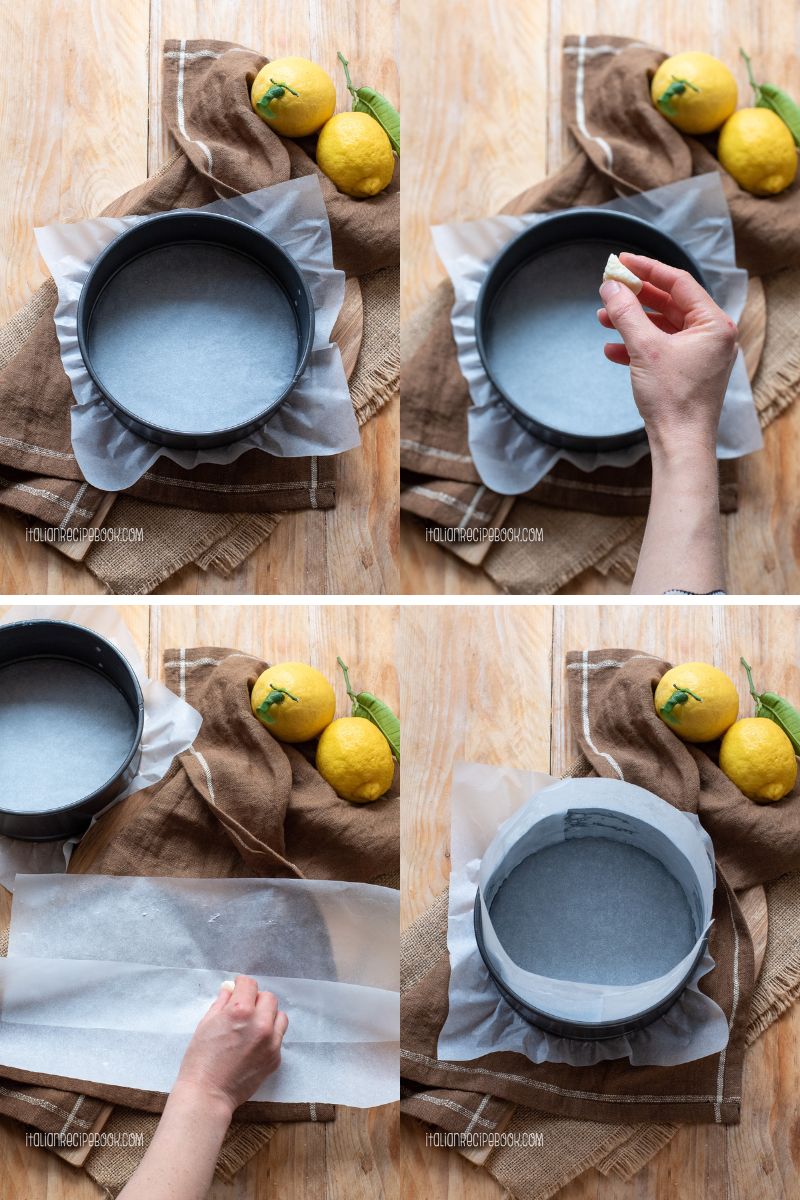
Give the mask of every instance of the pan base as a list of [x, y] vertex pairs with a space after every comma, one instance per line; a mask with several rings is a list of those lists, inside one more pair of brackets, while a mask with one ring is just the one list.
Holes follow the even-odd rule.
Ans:
[[101, 293], [92, 312], [88, 345], [94, 369], [106, 392], [144, 424], [187, 434], [207, 434], [248, 423], [282, 395], [294, 378], [299, 353], [298, 328], [292, 303], [279, 283], [251, 258], [216, 244], [176, 243], [140, 254], [112, 277]]
[[490, 906], [491, 919], [500, 942], [515, 964], [539, 975], [576, 982], [631, 985], [654, 979], [672, 970], [692, 949], [697, 938], [688, 902], [679, 883], [656, 858], [633, 846], [606, 838], [573, 838], [544, 848], [523, 860], [500, 886]]
[[491, 373], [498, 388], [523, 415], [565, 437], [586, 441], [589, 450], [593, 439], [631, 436], [644, 427], [634, 401], [628, 369], [609, 362], [603, 354], [603, 343], [620, 339], [600, 325], [595, 312], [602, 303], [598, 293], [608, 255], [625, 247], [600, 240], [565, 243], [544, 251], [521, 265], [502, 287], [489, 311], [485, 337], [486, 351]]
[[42, 812], [75, 803], [102, 787], [121, 767], [135, 742], [137, 723], [126, 700], [113, 683], [94, 670], [63, 659], [37, 658], [0, 667], [0, 807], [9, 812]]

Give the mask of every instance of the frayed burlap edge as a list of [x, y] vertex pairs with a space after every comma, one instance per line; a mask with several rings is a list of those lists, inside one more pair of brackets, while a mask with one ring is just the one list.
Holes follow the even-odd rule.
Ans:
[[796, 400], [800, 382], [800, 342], [797, 338], [796, 318], [798, 298], [800, 294], [800, 269], [790, 269], [765, 278], [766, 332], [763, 350], [753, 382], [753, 395], [762, 428], [766, 428]]
[[645, 519], [639, 517], [639, 527], [627, 535], [623, 541], [594, 564], [594, 568], [605, 576], [613, 573], [627, 583], [632, 583], [636, 570], [644, 533]]
[[280, 519], [276, 514], [256, 514], [236, 519], [235, 526], [223, 540], [195, 558], [196, 565], [205, 571], [212, 570], [224, 576], [229, 575], [270, 536]]
[[[607, 559], [613, 561], [616, 548], [628, 545], [628, 540], [641, 535], [642, 517], [597, 516], [577, 510], [563, 510], [536, 504], [528, 500], [517, 500], [505, 525], [510, 529], [543, 528], [546, 538], [567, 543], [574, 553], [563, 552], [537, 568], [536, 578], [532, 578], [531, 559], [533, 552], [528, 542], [511, 540], [499, 543], [485, 559], [484, 569], [491, 579], [507, 594], [552, 594], [567, 586], [577, 575], [597, 565], [598, 560]], [[608, 531], [601, 537], [598, 533], [604, 523]], [[543, 548], [536, 545], [536, 554]]]
[[[115, 1145], [99, 1145], [92, 1150], [84, 1165], [85, 1171], [103, 1190], [109, 1200], [114, 1200], [138, 1166], [155, 1133], [160, 1117], [130, 1109], [117, 1107], [103, 1129], [105, 1135], [141, 1138], [141, 1145], [126, 1148]], [[251, 1158], [268, 1144], [278, 1127], [274, 1124], [254, 1125], [235, 1123], [229, 1128], [222, 1145], [215, 1169], [215, 1175], [229, 1184]]]
[[35, 291], [28, 302], [7, 322], [0, 327], [0, 370], [13, 359], [57, 297], [56, 286], [52, 278], [48, 277], [46, 281]]

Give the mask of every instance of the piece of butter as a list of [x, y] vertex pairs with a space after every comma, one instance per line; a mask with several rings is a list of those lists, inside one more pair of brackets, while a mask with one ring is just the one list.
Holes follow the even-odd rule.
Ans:
[[221, 989], [226, 990], [232, 993], [235, 989], [235, 982], [231, 980], [224, 980], [221, 985]]
[[638, 295], [643, 286], [643, 281], [624, 266], [616, 255], [612, 253], [609, 257], [603, 273], [603, 281], [613, 280], [626, 286]]

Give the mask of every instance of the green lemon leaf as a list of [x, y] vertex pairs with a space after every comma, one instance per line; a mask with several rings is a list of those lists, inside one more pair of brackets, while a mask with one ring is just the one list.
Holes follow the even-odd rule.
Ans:
[[353, 99], [353, 111], [364, 113], [370, 116], [383, 128], [395, 153], [400, 157], [400, 115], [388, 99], [373, 88], [367, 87], [354, 88], [349, 73], [349, 63], [340, 51], [337, 56], [343, 67], [346, 78], [346, 86]]
[[752, 680], [751, 669], [743, 657], [739, 659], [747, 674], [749, 689], [756, 706], [756, 716], [770, 719], [780, 727], [788, 737], [792, 745], [796, 755], [800, 755], [800, 713], [790, 702], [776, 694], [771, 692], [757, 693]]
[[337, 656], [337, 661], [343, 672], [347, 693], [352, 701], [351, 715], [369, 720], [377, 727], [386, 739], [396, 760], [400, 763], [400, 723], [398, 718], [387, 704], [368, 692], [355, 693], [351, 688], [348, 670], [341, 658]]

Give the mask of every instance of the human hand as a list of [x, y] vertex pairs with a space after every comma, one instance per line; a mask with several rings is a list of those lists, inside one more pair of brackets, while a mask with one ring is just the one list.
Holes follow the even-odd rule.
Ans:
[[[597, 311], [602, 326], [619, 331], [624, 343], [606, 343], [604, 353], [611, 362], [630, 366], [634, 398], [645, 425], [653, 454], [670, 455], [692, 449], [713, 450], [726, 388], [737, 353], [737, 327], [690, 274], [642, 256], [624, 252], [620, 257], [624, 265], [645, 282], [638, 296], [625, 286], [608, 280], [599, 289], [605, 306]], [[656, 311], [647, 314], [643, 305]]]
[[200, 1092], [206, 1100], [220, 1100], [231, 1113], [254, 1093], [265, 1078], [277, 1069], [280, 1063], [282, 1041], [288, 1025], [288, 1016], [278, 1010], [278, 1000], [271, 992], [259, 992], [255, 979], [239, 975], [236, 979], [233, 992], [223, 988], [198, 1025], [184, 1056], [174, 1090], [188, 1088]]

